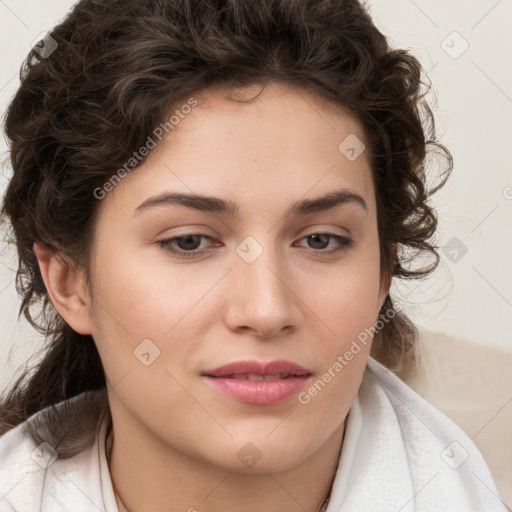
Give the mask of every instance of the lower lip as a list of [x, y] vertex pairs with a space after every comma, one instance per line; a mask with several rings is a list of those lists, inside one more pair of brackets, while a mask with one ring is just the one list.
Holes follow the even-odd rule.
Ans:
[[204, 376], [207, 382], [229, 396], [242, 402], [260, 405], [265, 405], [276, 404], [297, 393], [304, 385], [311, 375], [305, 375], [270, 381], [253, 381], [221, 377]]

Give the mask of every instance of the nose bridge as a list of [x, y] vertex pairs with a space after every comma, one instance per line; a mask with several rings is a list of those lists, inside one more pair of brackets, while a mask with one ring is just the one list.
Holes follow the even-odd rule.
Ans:
[[284, 275], [280, 276], [284, 271], [286, 264], [279, 255], [279, 249], [274, 244], [272, 236], [268, 235], [262, 240], [262, 235], [257, 240], [254, 236], [249, 236], [240, 243], [236, 251], [241, 260], [237, 265], [241, 274], [242, 283], [247, 287], [247, 291], [257, 297], [265, 299], [267, 304], [285, 299], [287, 294], [283, 288], [287, 288], [283, 282]]
[[275, 334], [284, 327], [294, 324], [297, 320], [293, 295], [287, 282], [287, 262], [281, 257], [279, 248], [275, 246], [271, 235], [256, 237], [249, 236], [237, 246], [236, 251], [240, 260], [237, 265], [233, 276], [235, 280], [234, 288], [230, 300], [230, 319], [234, 327], [243, 327], [255, 329], [262, 335]]

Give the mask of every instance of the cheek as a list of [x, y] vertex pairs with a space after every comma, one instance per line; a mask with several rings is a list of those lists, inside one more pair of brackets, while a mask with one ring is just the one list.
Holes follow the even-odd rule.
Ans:
[[132, 338], [147, 337], [162, 337], [172, 328], [174, 324], [190, 310], [194, 303], [198, 302], [207, 289], [205, 282], [197, 279], [197, 275], [183, 265], [183, 271], [178, 265], [165, 265], [165, 258], [158, 254], [159, 249], [128, 247], [124, 250], [112, 245], [104, 247], [102, 254], [98, 255], [95, 261], [95, 294], [101, 306], [99, 310], [103, 322], [110, 323], [115, 330], [129, 332]]
[[332, 340], [332, 348], [339, 348], [354, 338], [366, 328], [375, 324], [380, 308], [379, 297], [380, 275], [378, 245], [371, 243], [367, 250], [359, 250], [349, 255], [338, 265], [334, 265], [315, 275], [308, 272], [298, 281], [299, 293], [324, 330], [326, 340]]
[[[151, 375], [152, 389], [166, 389], [170, 392], [174, 382], [164, 370], [180, 368], [180, 372], [189, 367], [189, 361], [197, 351], [208, 327], [218, 313], [212, 306], [208, 292], [221, 278], [225, 271], [216, 267], [204, 272], [204, 278], [198, 280], [198, 272], [189, 265], [167, 265], [164, 258], [155, 251], [119, 250], [113, 245], [104, 247], [104, 253], [96, 258], [93, 273], [95, 277], [94, 287], [95, 309], [93, 334], [109, 381], [113, 385], [123, 380], [125, 386], [136, 386], [130, 393], [135, 395], [143, 390], [144, 386], [137, 387], [136, 383], [143, 383]], [[176, 396], [180, 395], [178, 386], [174, 391]], [[152, 253], [150, 262], [147, 253]]]
[[[367, 257], [359, 253], [352, 259], [347, 259], [347, 265], [315, 281], [317, 285], [306, 295], [308, 307], [314, 312], [316, 327], [320, 340], [317, 350], [321, 354], [323, 365], [315, 380], [299, 395], [299, 401], [305, 414], [310, 417], [318, 415], [324, 417], [326, 429], [334, 428], [343, 420], [360, 385], [371, 348], [373, 328], [379, 312], [378, 298], [380, 273], [377, 253]], [[303, 281], [301, 290], [305, 293], [307, 283]]]

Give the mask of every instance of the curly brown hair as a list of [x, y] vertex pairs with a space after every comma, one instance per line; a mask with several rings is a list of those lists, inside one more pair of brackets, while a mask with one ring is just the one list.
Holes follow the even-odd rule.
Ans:
[[[35, 242], [57, 249], [72, 264], [88, 269], [92, 240], [101, 202], [93, 195], [129, 157], [183, 99], [217, 84], [229, 89], [278, 81], [315, 94], [350, 111], [363, 126], [375, 184], [382, 272], [387, 276], [407, 279], [424, 277], [435, 269], [440, 259], [432, 240], [437, 228], [437, 216], [427, 200], [445, 183], [453, 166], [450, 152], [436, 140], [433, 114], [424, 97], [432, 87], [423, 81], [421, 63], [405, 50], [391, 48], [383, 34], [375, 26], [365, 5], [354, 0], [115, 0], [81, 0], [51, 32], [44, 51], [32, 49], [20, 70], [21, 84], [8, 109], [5, 125], [13, 171], [2, 205], [2, 222], [10, 222], [19, 260], [15, 287], [23, 300], [19, 311], [40, 332], [45, 334], [44, 356], [34, 369], [25, 371], [0, 399], [0, 435], [43, 409], [87, 391], [97, 391], [88, 412], [107, 408], [106, 381], [101, 361], [92, 336], [76, 333], [54, 309], [42, 279], [33, 246]], [[380, 313], [392, 311], [392, 318], [374, 335], [372, 355], [399, 375], [414, 358], [418, 331], [388, 295]], [[436, 187], [427, 188], [427, 155], [432, 151], [447, 162], [445, 170]], [[49, 431], [55, 440], [85, 418], [85, 410], [66, 421], [53, 417]], [[414, 269], [410, 265], [421, 253], [433, 259], [429, 265]], [[32, 431], [35, 440], [42, 440], [40, 432]], [[59, 456], [71, 455], [62, 448]], [[38, 316], [30, 311], [38, 305]]]

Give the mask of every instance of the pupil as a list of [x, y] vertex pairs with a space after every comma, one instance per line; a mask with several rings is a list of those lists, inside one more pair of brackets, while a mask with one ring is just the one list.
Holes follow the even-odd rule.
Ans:
[[[322, 234], [316, 234], [314, 235], [310, 235], [310, 237], [309, 237], [313, 242], [313, 244], [317, 243], [319, 238], [320, 239], [322, 238], [326, 241], [324, 242], [319, 241], [320, 245], [323, 245], [328, 244], [328, 235]], [[312, 247], [318, 249], [324, 248], [326, 247]]]
[[[195, 250], [199, 244], [200, 242], [200, 236], [198, 235], [188, 235], [184, 237], [180, 237], [178, 240], [178, 244], [180, 248], [180, 249], [187, 250]], [[192, 243], [192, 247], [188, 244]]]

